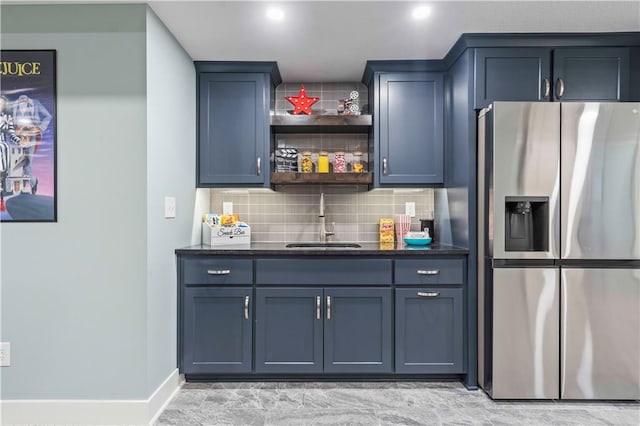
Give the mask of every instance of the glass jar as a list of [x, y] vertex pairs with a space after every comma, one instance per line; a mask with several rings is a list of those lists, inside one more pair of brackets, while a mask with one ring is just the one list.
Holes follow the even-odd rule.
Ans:
[[306, 151], [302, 153], [301, 167], [301, 171], [304, 173], [309, 173], [313, 172], [313, 166], [312, 153], [308, 151]]
[[319, 153], [317, 169], [318, 173], [328, 173], [329, 171], [329, 161], [328, 152], [324, 151], [322, 151]]
[[347, 169], [345, 158], [345, 153], [343, 152], [336, 152], [334, 156], [334, 165], [333, 169], [334, 173], [346, 173]]
[[359, 151], [353, 152], [352, 172], [357, 173], [362, 173], [364, 170], [364, 166], [362, 160], [363, 153]]

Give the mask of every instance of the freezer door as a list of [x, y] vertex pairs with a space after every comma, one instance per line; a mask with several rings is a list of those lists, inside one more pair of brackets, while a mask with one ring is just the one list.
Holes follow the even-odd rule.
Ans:
[[557, 399], [559, 390], [559, 271], [555, 268], [506, 268], [493, 270], [493, 298], [492, 389], [491, 396], [496, 399]]
[[562, 323], [561, 362], [561, 399], [640, 399], [640, 269], [569, 269], [563, 268], [561, 273], [563, 294], [561, 311]]
[[640, 103], [562, 103], [561, 192], [561, 253], [563, 259], [640, 259]]
[[[560, 104], [545, 102], [496, 102], [493, 106], [493, 141], [492, 152], [493, 174], [485, 184], [489, 186], [489, 210], [488, 237], [493, 243], [492, 257], [498, 259], [554, 259], [559, 257], [560, 145]], [[507, 233], [506, 228], [517, 216], [506, 212], [508, 199], [524, 199], [522, 198], [545, 199], [546, 205], [538, 221], [541, 225], [540, 230], [534, 223], [534, 233], [546, 242], [534, 251], [517, 251], [507, 250], [506, 243]]]

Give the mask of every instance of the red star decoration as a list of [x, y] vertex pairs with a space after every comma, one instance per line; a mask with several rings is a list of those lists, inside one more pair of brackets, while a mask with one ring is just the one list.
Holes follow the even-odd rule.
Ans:
[[306, 92], [302, 84], [297, 97], [291, 96], [287, 96], [285, 97], [288, 101], [292, 103], [294, 107], [293, 112], [295, 115], [303, 113], [303, 112], [308, 115], [312, 115], [311, 106], [321, 98], [317, 97], [307, 97]]

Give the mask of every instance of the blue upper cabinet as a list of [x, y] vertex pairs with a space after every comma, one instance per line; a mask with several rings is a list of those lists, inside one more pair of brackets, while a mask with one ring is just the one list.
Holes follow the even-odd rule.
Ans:
[[545, 48], [478, 48], [476, 52], [475, 62], [476, 74], [476, 91], [475, 108], [484, 108], [494, 101], [537, 101], [548, 100], [551, 95], [551, 49]]
[[586, 47], [564, 48], [512, 47], [498, 47], [494, 48], [477, 48], [475, 52], [475, 109], [484, 108], [494, 101], [620, 101], [629, 100], [631, 59], [631, 49], [623, 47]]
[[260, 186], [269, 186], [270, 112], [272, 100], [272, 89], [279, 80], [279, 73], [274, 80], [274, 74], [265, 70], [276, 66], [272, 63], [218, 63], [202, 62], [196, 64], [198, 75], [198, 110], [197, 187]]
[[444, 74], [440, 72], [393, 72], [379, 74], [379, 78], [374, 116], [374, 132], [377, 132], [374, 185], [426, 185], [443, 183], [444, 115]]
[[553, 54], [554, 80], [554, 96], [556, 100], [569, 101], [628, 101], [630, 61], [630, 52], [629, 48], [599, 47], [597, 48], [569, 48], [555, 49]]

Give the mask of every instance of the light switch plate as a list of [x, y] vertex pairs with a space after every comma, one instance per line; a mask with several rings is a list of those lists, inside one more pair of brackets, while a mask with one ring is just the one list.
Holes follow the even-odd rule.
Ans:
[[10, 342], [0, 342], [0, 367], [10, 366], [11, 362], [10, 355]]
[[405, 205], [405, 214], [409, 215], [411, 217], [415, 217], [416, 215], [415, 202], [406, 202]]
[[175, 218], [176, 216], [176, 201], [175, 197], [166, 196], [165, 199], [165, 218]]
[[233, 203], [231, 202], [223, 202], [223, 214], [226, 215], [232, 215], [233, 213]]

